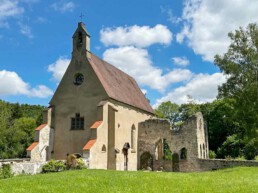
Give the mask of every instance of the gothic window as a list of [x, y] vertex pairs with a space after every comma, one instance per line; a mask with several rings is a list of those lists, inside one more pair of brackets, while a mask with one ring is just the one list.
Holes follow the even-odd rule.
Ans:
[[184, 159], [183, 160], [187, 159], [187, 149], [186, 148], [182, 148], [180, 154], [180, 159]]
[[75, 117], [71, 118], [71, 130], [83, 130], [84, 128], [84, 117], [80, 117], [80, 114], [78, 113], [76, 113]]
[[134, 152], [136, 149], [136, 129], [134, 124], [133, 123], [131, 130], [131, 147]]

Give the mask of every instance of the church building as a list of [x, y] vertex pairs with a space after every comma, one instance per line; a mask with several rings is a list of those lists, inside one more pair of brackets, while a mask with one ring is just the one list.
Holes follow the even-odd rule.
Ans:
[[[155, 118], [153, 110], [145, 96], [133, 78], [127, 74], [93, 54], [90, 50], [90, 35], [86, 29], [84, 23], [80, 22], [76, 30], [73, 35], [73, 42], [72, 59], [50, 102], [50, 106], [43, 112], [44, 122], [35, 131], [35, 140], [27, 150], [27, 154], [31, 161], [44, 161], [52, 159], [64, 160], [68, 153], [79, 153], [89, 164], [89, 168], [103, 169], [124, 170], [126, 165], [126, 169], [131, 170], [143, 169], [140, 167], [159, 165], [163, 167], [166, 163], [162, 162], [164, 142], [168, 143], [176, 160], [173, 164], [178, 168], [178, 171], [192, 171], [199, 167], [196, 158], [207, 158], [208, 154], [208, 148], [207, 131], [204, 125], [202, 115], [199, 114], [186, 125], [182, 131], [172, 131], [168, 121]], [[181, 158], [185, 169], [179, 168], [179, 163]], [[172, 163], [170, 160], [168, 170], [171, 171]]]
[[[41, 155], [36, 154], [36, 159], [43, 160], [52, 158], [57, 159], [65, 159], [67, 153], [79, 153], [90, 159], [90, 168], [115, 169], [121, 170], [124, 169], [124, 156], [122, 153], [122, 149], [125, 143], [129, 143], [130, 147], [128, 154], [128, 169], [133, 170], [137, 170], [137, 137], [138, 123], [146, 120], [154, 116], [154, 112], [148, 101], [133, 78], [127, 74], [110, 64], [106, 62], [90, 52], [90, 35], [81, 21], [73, 36], [73, 48], [71, 61], [63, 77], [50, 102], [50, 105], [44, 114], [45, 120], [45, 124], [35, 131], [39, 133], [47, 129], [46, 133], [50, 132], [50, 140], [43, 140], [48, 136], [43, 134], [42, 139], [36, 139], [33, 146], [38, 146]], [[30, 149], [34, 149], [34, 147], [29, 148], [30, 158], [34, 157]], [[40, 144], [41, 141], [46, 141], [46, 144]]]

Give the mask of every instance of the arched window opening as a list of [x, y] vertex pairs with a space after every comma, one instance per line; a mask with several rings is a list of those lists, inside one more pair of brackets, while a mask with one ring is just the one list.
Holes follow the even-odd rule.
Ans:
[[162, 160], [163, 156], [163, 147], [161, 146], [163, 146], [161, 138], [156, 144], [155, 151], [155, 160]]
[[106, 152], [106, 147], [104, 143], [101, 149], [102, 152]]
[[180, 154], [180, 159], [186, 160], [187, 158], [187, 149], [186, 148], [182, 148]]
[[136, 151], [136, 129], [134, 124], [133, 123], [131, 130], [131, 149], [134, 151]]
[[170, 149], [169, 145], [164, 137], [163, 142], [163, 148], [162, 146], [163, 150], [163, 159], [166, 160], [172, 160], [172, 151]]

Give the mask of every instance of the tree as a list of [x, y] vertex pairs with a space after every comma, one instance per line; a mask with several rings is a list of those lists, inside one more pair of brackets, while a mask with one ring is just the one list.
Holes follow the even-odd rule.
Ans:
[[227, 52], [223, 56], [216, 55], [214, 62], [227, 77], [227, 81], [223, 85], [219, 87], [219, 98], [225, 99], [226, 98], [230, 98], [234, 100], [234, 108], [235, 112], [240, 124], [244, 128], [246, 133], [246, 137], [250, 139], [257, 136], [258, 120], [258, 27], [255, 23], [247, 25], [249, 26], [245, 30], [241, 27], [237, 30], [228, 34], [231, 40], [231, 43]]
[[234, 100], [232, 99], [225, 99], [223, 100], [216, 100], [210, 103], [201, 104], [200, 106], [200, 110], [202, 113], [207, 125], [208, 131], [209, 144], [209, 148], [214, 151], [217, 152], [217, 150], [223, 143], [227, 138], [229, 136], [236, 134], [242, 139], [244, 134], [244, 130], [241, 126], [235, 112], [234, 105]]
[[25, 157], [26, 155], [26, 148], [30, 145], [33, 140], [34, 136], [34, 130], [36, 126], [42, 123], [42, 111], [44, 107], [37, 105], [20, 105], [17, 103], [14, 104], [5, 102], [0, 99], [0, 159], [10, 158]]
[[169, 101], [161, 103], [155, 111], [156, 115], [160, 118], [164, 118], [169, 119], [172, 124], [176, 122], [178, 117], [179, 110], [179, 106], [177, 104], [173, 103], [172, 103]]
[[229, 156], [233, 158], [236, 158], [242, 155], [242, 150], [244, 146], [243, 140], [239, 138], [236, 134], [234, 134], [232, 135], [227, 137], [226, 141], [224, 142], [220, 148], [218, 148], [218, 155], [217, 153], [218, 158], [227, 158], [225, 157]]

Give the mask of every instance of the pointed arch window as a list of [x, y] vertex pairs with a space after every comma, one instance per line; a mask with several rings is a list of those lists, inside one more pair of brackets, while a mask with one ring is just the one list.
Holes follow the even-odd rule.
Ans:
[[132, 151], [136, 151], [136, 129], [134, 124], [133, 123], [131, 130], [131, 147]]

